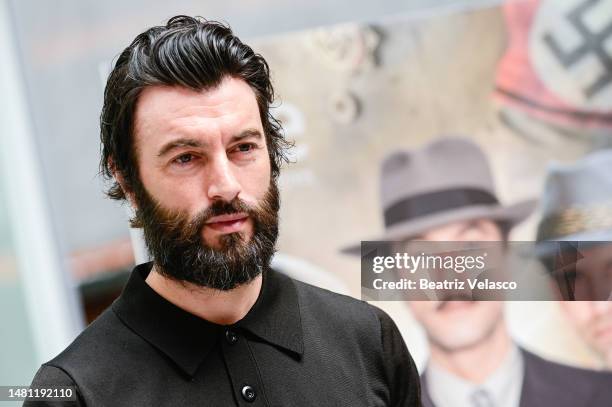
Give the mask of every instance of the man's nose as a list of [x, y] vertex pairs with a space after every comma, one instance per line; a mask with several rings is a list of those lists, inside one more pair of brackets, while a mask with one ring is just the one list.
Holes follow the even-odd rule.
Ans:
[[232, 164], [225, 153], [215, 156], [211, 162], [209, 175], [208, 189], [207, 193], [208, 197], [211, 201], [220, 200], [230, 202], [241, 192], [241, 187], [233, 172]]

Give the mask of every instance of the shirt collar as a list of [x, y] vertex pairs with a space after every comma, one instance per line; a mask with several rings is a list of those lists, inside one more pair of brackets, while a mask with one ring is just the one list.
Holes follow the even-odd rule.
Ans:
[[[135, 267], [121, 295], [114, 303], [112, 307], [120, 320], [138, 335], [171, 358], [187, 375], [193, 376], [200, 365], [224, 332], [226, 327], [202, 319], [174, 305], [155, 292], [145, 281], [152, 267], [152, 263], [145, 263]], [[231, 326], [244, 329], [271, 345], [285, 349], [300, 357], [303, 352], [303, 335], [298, 298], [294, 283], [290, 278], [271, 269], [266, 269], [263, 274], [262, 288], [254, 305], [244, 318]]]
[[523, 357], [517, 346], [513, 344], [501, 365], [481, 384], [476, 384], [463, 379], [447, 371], [433, 363], [429, 363], [424, 373], [426, 386], [434, 405], [438, 407], [453, 406], [473, 406], [469, 399], [478, 389], [486, 391], [491, 397], [494, 405], [499, 406], [513, 406], [519, 403], [524, 373], [524, 364]]

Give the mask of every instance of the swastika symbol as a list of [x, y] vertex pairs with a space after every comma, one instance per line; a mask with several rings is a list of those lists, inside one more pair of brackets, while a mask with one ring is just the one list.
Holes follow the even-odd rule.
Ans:
[[589, 99], [596, 95], [607, 87], [612, 84], [612, 57], [605, 49], [604, 44], [607, 40], [612, 39], [612, 20], [601, 30], [597, 32], [593, 32], [584, 21], [584, 14], [590, 9], [598, 4], [601, 0], [586, 0], [570, 11], [566, 17], [584, 41], [580, 45], [573, 49], [565, 52], [552, 32], [547, 32], [542, 39], [564, 68], [569, 68], [578, 63], [586, 57], [594, 55], [604, 67], [604, 72], [597, 77], [594, 81], [583, 89], [585, 96]]

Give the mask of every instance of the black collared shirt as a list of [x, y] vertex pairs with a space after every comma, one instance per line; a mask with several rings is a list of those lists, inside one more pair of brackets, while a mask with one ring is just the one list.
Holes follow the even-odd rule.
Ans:
[[[144, 280], [152, 268], [150, 262], [135, 268], [121, 296], [64, 351], [39, 369], [31, 385], [36, 387], [67, 385], [76, 387], [79, 406], [350, 406], [420, 406], [419, 375], [396, 326], [386, 313], [367, 303], [302, 283], [272, 270], [264, 272], [261, 292], [255, 304], [243, 319], [230, 326], [213, 324], [175, 306], [156, 293]], [[27, 402], [23, 405], [46, 405], [39, 402]]]

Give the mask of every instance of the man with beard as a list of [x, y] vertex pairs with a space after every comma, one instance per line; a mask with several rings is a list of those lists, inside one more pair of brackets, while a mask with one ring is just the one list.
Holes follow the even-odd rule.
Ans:
[[[430, 352], [430, 356], [421, 379], [423, 407], [538, 407], [545, 406], [568, 407], [607, 407], [612, 399], [612, 376], [562, 365], [545, 360], [518, 346], [510, 336], [504, 314], [504, 303], [499, 301], [466, 301], [461, 292], [442, 301], [411, 301], [409, 305], [416, 319], [425, 330]], [[394, 241], [399, 247], [417, 242], [502, 242], [500, 248], [504, 250], [510, 229], [527, 217], [535, 206], [533, 201], [527, 201], [508, 206], [501, 204], [495, 195], [495, 189], [487, 158], [477, 145], [467, 139], [443, 137], [419, 149], [391, 153], [383, 162], [381, 178], [381, 199], [386, 228], [385, 235], [365, 240]], [[355, 253], [355, 245], [343, 250], [348, 253]]]
[[287, 144], [269, 110], [274, 97], [266, 61], [219, 23], [178, 15], [164, 25], [144, 31], [121, 53], [107, 82], [101, 119], [102, 170], [116, 181], [108, 192], [113, 199], [127, 199], [136, 210], [132, 224], [141, 227], [154, 262], [137, 266], [119, 299], [58, 356], [41, 367], [33, 381], [33, 387], [71, 386], [77, 394], [76, 405], [103, 406], [235, 406], [420, 406], [418, 373], [396, 326], [385, 313], [369, 304], [295, 281], [269, 268], [278, 232], [279, 195], [276, 183]]

